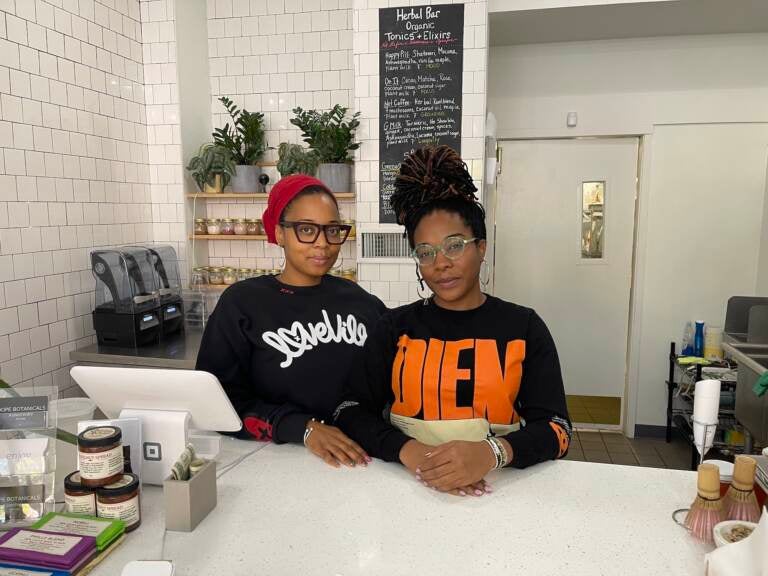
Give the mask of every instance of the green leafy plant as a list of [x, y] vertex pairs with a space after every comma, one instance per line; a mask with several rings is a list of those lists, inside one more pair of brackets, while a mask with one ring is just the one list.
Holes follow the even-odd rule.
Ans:
[[307, 149], [300, 145], [284, 142], [279, 145], [278, 150], [278, 156], [277, 169], [283, 177], [293, 174], [305, 174], [314, 176], [320, 162], [318, 154], [315, 150]]
[[255, 165], [260, 161], [268, 148], [266, 140], [264, 121], [264, 114], [259, 112], [254, 113], [239, 109], [232, 100], [227, 97], [223, 96], [218, 99], [223, 105], [232, 119], [232, 125], [228, 121], [223, 128], [216, 128], [212, 134], [215, 143], [225, 147], [231, 152], [237, 165]]
[[216, 187], [216, 175], [221, 176], [221, 187], [225, 188], [235, 174], [236, 168], [234, 158], [229, 149], [221, 145], [209, 143], [201, 146], [196, 156], [190, 159], [188, 166], [186, 168], [191, 174], [201, 191], [204, 190], [205, 183], [212, 187]]
[[359, 148], [361, 144], [354, 142], [355, 132], [359, 125], [359, 111], [350, 117], [349, 121], [345, 121], [349, 109], [336, 104], [332, 109], [326, 112], [319, 112], [315, 110], [304, 111], [300, 106], [293, 110], [295, 117], [289, 121], [301, 130], [303, 139], [318, 155], [321, 163], [345, 163], [350, 160], [349, 153]]

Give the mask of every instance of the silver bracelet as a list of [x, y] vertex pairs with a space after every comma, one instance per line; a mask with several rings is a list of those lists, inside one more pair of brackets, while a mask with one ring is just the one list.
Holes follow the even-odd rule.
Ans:
[[[306, 447], [309, 437], [315, 428], [310, 423], [318, 422], [315, 418], [311, 418], [307, 424], [304, 432], [303, 439], [303, 443]], [[319, 423], [324, 425], [324, 420], [320, 420]]]
[[509, 456], [502, 442], [497, 437], [489, 437], [484, 440], [488, 443], [492, 450], [496, 459], [495, 469], [499, 469], [505, 467], [509, 462]]

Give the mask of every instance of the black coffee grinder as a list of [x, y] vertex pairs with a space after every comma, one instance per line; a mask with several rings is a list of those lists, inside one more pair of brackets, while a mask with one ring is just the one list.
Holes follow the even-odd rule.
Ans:
[[99, 345], [133, 348], [158, 343], [161, 332], [160, 303], [159, 291], [155, 284], [155, 270], [152, 255], [145, 247], [124, 247], [119, 249], [96, 250], [91, 253], [92, 271], [96, 280], [95, 307], [93, 314], [93, 322]]

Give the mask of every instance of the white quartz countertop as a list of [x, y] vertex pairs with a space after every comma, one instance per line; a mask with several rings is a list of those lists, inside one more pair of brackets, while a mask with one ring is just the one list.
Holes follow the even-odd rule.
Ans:
[[695, 496], [696, 476], [691, 472], [567, 461], [549, 462], [524, 470], [505, 470], [489, 476], [495, 493], [478, 498], [443, 495], [418, 484], [402, 466], [375, 461], [367, 468], [333, 470], [300, 446], [276, 446], [226, 439], [221, 468], [247, 454], [243, 460], [218, 479], [218, 507], [191, 533], [165, 532], [161, 488], [145, 487], [142, 497], [143, 524], [91, 574], [95, 576], [118, 576], [127, 561], [139, 559], [172, 559], [178, 576], [328, 575], [333, 576], [374, 575], [466, 576], [475, 574], [578, 575], [703, 575], [703, 555], [712, 548], [697, 542], [670, 518], [674, 509], [687, 507]]

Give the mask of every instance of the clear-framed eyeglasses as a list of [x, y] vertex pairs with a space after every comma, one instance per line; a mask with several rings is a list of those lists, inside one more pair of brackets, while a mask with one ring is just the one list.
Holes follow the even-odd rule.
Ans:
[[450, 236], [438, 245], [433, 245], [426, 243], [417, 244], [412, 252], [412, 256], [420, 266], [430, 266], [434, 264], [436, 260], [438, 252], [442, 252], [443, 255], [450, 260], [456, 260], [460, 258], [464, 252], [467, 245], [475, 242], [478, 238], [466, 238], [459, 236]]

